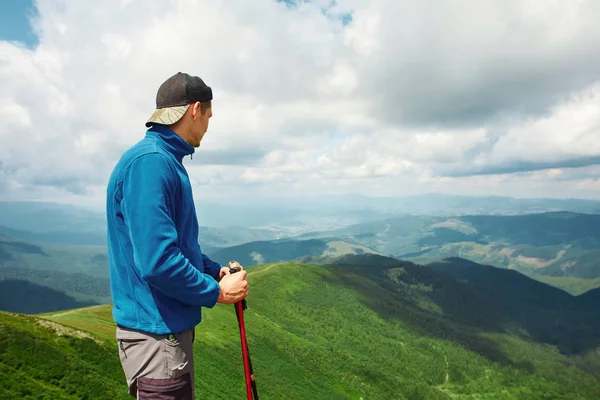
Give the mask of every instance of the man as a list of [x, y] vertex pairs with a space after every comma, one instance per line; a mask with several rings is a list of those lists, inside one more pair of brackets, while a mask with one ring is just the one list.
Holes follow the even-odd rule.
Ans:
[[194, 364], [192, 348], [195, 326], [202, 320], [201, 307], [213, 308], [216, 303], [233, 304], [248, 296], [246, 270], [231, 275], [228, 269], [211, 260], [203, 254], [198, 243], [198, 224], [189, 178], [182, 159], [194, 153], [207, 130], [212, 113], [212, 90], [201, 78], [178, 72], [161, 84], [156, 97], [156, 110], [146, 123], [147, 130], [144, 138], [125, 152], [115, 167], [107, 186], [107, 203], [108, 253], [114, 318], [121, 362], [131, 395], [140, 399], [194, 399]]

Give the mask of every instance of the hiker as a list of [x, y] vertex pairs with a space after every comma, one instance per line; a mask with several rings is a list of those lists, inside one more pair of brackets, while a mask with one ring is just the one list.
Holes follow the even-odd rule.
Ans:
[[117, 324], [116, 335], [121, 362], [131, 396], [141, 399], [155, 398], [168, 399], [194, 399], [194, 362], [192, 348], [195, 326], [202, 321], [202, 307], [211, 308], [217, 303], [232, 304], [242, 301], [248, 294], [247, 272], [238, 263], [234, 263], [242, 271], [231, 274], [228, 266], [222, 266], [204, 255], [198, 243], [198, 222], [189, 178], [182, 159], [194, 153], [206, 132], [212, 113], [212, 89], [199, 77], [179, 72], [168, 79], [159, 87], [156, 98], [156, 109], [146, 123], [147, 130], [144, 138], [127, 150], [117, 163], [109, 179], [106, 196], [108, 253], [114, 320]]

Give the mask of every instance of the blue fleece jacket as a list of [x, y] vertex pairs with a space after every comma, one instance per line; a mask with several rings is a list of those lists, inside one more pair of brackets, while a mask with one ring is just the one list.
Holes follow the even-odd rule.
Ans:
[[144, 138], [125, 152], [113, 170], [107, 186], [107, 230], [109, 267], [114, 319], [118, 325], [157, 334], [176, 333], [192, 328], [202, 320], [201, 307], [213, 307], [217, 301], [220, 289], [217, 280], [221, 265], [203, 255], [198, 240], [198, 223], [188, 174], [182, 162], [184, 156], [193, 154], [195, 149], [166, 126], [156, 125], [148, 129]]

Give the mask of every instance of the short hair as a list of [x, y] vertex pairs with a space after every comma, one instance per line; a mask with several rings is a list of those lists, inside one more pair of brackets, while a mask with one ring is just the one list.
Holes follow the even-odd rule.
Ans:
[[202, 115], [203, 115], [207, 112], [210, 107], [211, 109], [211, 101], [209, 100], [210, 101], [202, 102], [201, 101], [201, 105], [200, 110]]

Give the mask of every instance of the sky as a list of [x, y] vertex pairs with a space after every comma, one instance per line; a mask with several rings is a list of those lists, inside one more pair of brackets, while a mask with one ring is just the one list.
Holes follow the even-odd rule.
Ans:
[[546, 1], [542, 8], [538, 0], [467, 0], [457, 1], [341, 0], [285, 1], [263, 0], [106, 0], [98, 3], [69, 0], [3, 2], [0, 26], [0, 200], [38, 200], [103, 205], [107, 179], [121, 154], [145, 135], [144, 123], [154, 110], [157, 89], [164, 80], [180, 71], [199, 76], [213, 88], [214, 102], [209, 130], [193, 157], [185, 159], [197, 201], [314, 195], [402, 196], [428, 193], [600, 199], [600, 23], [600, 3], [594, 0]]

